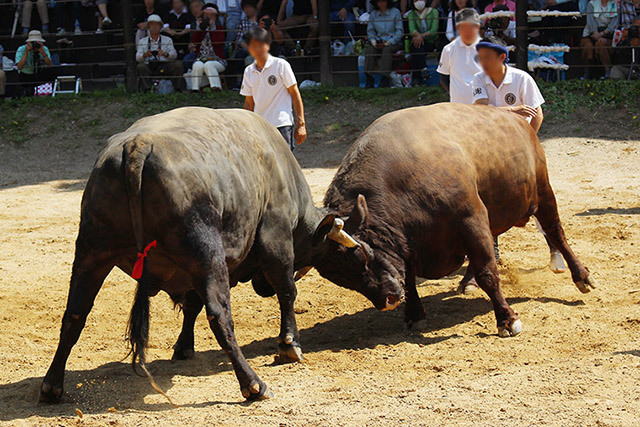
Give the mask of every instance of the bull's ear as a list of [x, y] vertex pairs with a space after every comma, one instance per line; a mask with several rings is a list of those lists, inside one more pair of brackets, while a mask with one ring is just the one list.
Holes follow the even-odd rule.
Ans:
[[348, 223], [353, 224], [359, 226], [368, 222], [369, 213], [366, 200], [364, 195], [360, 194], [359, 193], [356, 204], [349, 218]]
[[323, 219], [317, 227], [315, 231], [314, 236], [318, 239], [323, 240], [325, 237], [333, 228], [336, 216], [333, 214], [327, 214]]

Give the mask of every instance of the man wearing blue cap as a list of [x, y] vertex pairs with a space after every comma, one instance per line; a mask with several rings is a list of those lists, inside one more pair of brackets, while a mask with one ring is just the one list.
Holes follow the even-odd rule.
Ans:
[[542, 105], [545, 101], [533, 78], [527, 72], [507, 66], [508, 56], [508, 50], [500, 39], [493, 37], [484, 39], [477, 44], [478, 59], [483, 71], [475, 74], [472, 84], [473, 104], [489, 105], [506, 109], [525, 117], [537, 134], [543, 120]]

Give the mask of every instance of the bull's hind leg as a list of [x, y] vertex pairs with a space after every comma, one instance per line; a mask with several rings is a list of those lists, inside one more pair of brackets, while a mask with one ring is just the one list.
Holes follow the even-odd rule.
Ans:
[[501, 291], [497, 266], [495, 259], [493, 240], [490, 229], [487, 211], [478, 198], [476, 212], [471, 216], [466, 218], [463, 222], [461, 237], [469, 258], [470, 266], [474, 270], [477, 283], [487, 294], [491, 300], [497, 321], [497, 325], [500, 336], [505, 337], [516, 335], [520, 333], [523, 328], [517, 315], [507, 303]]
[[203, 301], [195, 291], [190, 291], [185, 294], [185, 299], [183, 305], [183, 325], [182, 330], [175, 345], [172, 360], [182, 360], [191, 359], [194, 355], [194, 328], [196, 319], [204, 305]]
[[538, 185], [538, 209], [535, 215], [552, 246], [556, 248], [562, 255], [566, 261], [571, 272], [573, 281], [580, 291], [584, 293], [589, 292], [591, 288], [595, 288], [595, 282], [590, 276], [589, 272], [578, 259], [568, 244], [559, 218], [555, 196], [547, 179], [545, 179]]
[[86, 320], [104, 280], [115, 264], [106, 256], [90, 251], [82, 245], [79, 237], [77, 245], [66, 309], [63, 316], [59, 344], [52, 363], [44, 379], [40, 392], [40, 402], [56, 402], [60, 400], [63, 394], [64, 375], [66, 363], [72, 348], [76, 343], [85, 324]]
[[204, 304], [209, 324], [219, 344], [230, 359], [244, 397], [251, 400], [269, 398], [272, 394], [250, 366], [244, 356], [236, 339], [230, 304], [230, 282], [223, 244], [220, 234], [217, 230], [218, 223], [217, 214], [209, 212], [204, 212], [190, 217], [188, 223], [181, 228], [177, 234], [182, 236], [180, 243], [174, 244], [171, 256], [191, 277], [194, 289]]

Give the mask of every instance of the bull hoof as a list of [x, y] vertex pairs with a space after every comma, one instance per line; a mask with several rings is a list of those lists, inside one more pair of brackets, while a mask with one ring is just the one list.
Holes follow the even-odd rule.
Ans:
[[42, 385], [39, 396], [39, 401], [45, 403], [58, 403], [62, 399], [63, 391], [63, 386], [53, 386], [45, 381]]
[[520, 319], [516, 319], [516, 320], [512, 322], [510, 326], [502, 326], [498, 328], [498, 332], [499, 336], [504, 338], [519, 335], [522, 331], [522, 323]]
[[195, 354], [193, 349], [183, 349], [175, 348], [172, 356], [172, 360], [176, 361], [177, 360], [188, 360], [193, 358]]
[[583, 293], [587, 293], [596, 288], [596, 281], [590, 276], [589, 276], [583, 280], [575, 282], [575, 284], [579, 290]]
[[474, 277], [468, 282], [463, 283], [461, 282], [456, 292], [459, 294], [469, 295], [473, 293], [477, 290], [479, 289], [479, 287]]
[[407, 320], [406, 323], [407, 329], [410, 331], [419, 331], [424, 330], [428, 327], [426, 319], [421, 319], [419, 320]]
[[301, 347], [296, 344], [292, 344], [280, 343], [278, 347], [279, 351], [278, 355], [275, 358], [275, 362], [281, 364], [285, 363], [302, 362], [304, 361], [304, 356], [303, 358]]
[[566, 270], [566, 266], [562, 256], [560, 252], [556, 250], [556, 251], [551, 252], [550, 258], [550, 262], [549, 266], [552, 272], [557, 273], [562, 273]]
[[247, 387], [241, 389], [242, 396], [249, 401], [253, 401], [270, 399], [274, 397], [274, 394], [270, 391], [266, 385], [260, 381], [256, 381]]

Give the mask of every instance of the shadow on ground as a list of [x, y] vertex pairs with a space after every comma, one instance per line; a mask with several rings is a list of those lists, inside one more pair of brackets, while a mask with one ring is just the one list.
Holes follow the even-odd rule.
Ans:
[[[371, 348], [381, 345], [393, 345], [404, 342], [428, 345], [451, 339], [462, 338], [458, 334], [436, 335], [437, 331], [470, 321], [475, 317], [493, 311], [490, 303], [480, 292], [477, 298], [458, 297], [452, 292], [444, 292], [421, 298], [428, 315], [428, 327], [419, 333], [405, 330], [402, 310], [384, 314], [371, 307], [354, 314], [340, 316], [301, 331], [301, 341], [306, 355], [328, 350], [334, 352]], [[86, 414], [107, 413], [111, 407], [121, 410], [162, 411], [172, 408], [166, 403], [147, 403], [144, 398], [153, 392], [146, 379], [137, 377], [127, 362], [111, 362], [89, 370], [70, 370], [66, 372], [65, 385], [66, 393], [63, 402], [57, 405], [39, 404], [37, 400], [42, 377], [30, 377], [14, 383], [0, 385], [0, 399], [3, 403], [0, 409], [0, 422], [37, 416], [47, 417], [74, 416], [75, 407], [80, 407]], [[166, 391], [172, 388], [174, 375], [194, 377], [211, 376], [231, 369], [231, 365], [223, 351], [211, 350], [197, 353], [193, 360], [174, 362], [167, 360], [156, 360], [147, 365], [159, 386]], [[251, 361], [254, 357], [276, 353], [276, 341], [273, 336], [242, 346], [243, 354]], [[245, 404], [238, 392], [224, 401], [213, 401], [184, 406], [189, 407], [234, 404]], [[509, 299], [510, 305], [527, 301], [526, 297]], [[111, 396], [108, 400], [96, 400], [94, 396]], [[490, 331], [485, 337], [494, 336], [493, 327]], [[269, 369], [274, 365], [265, 365], [261, 369]], [[541, 302], [563, 302], [549, 299]], [[10, 414], [5, 408], [11, 408]]]

